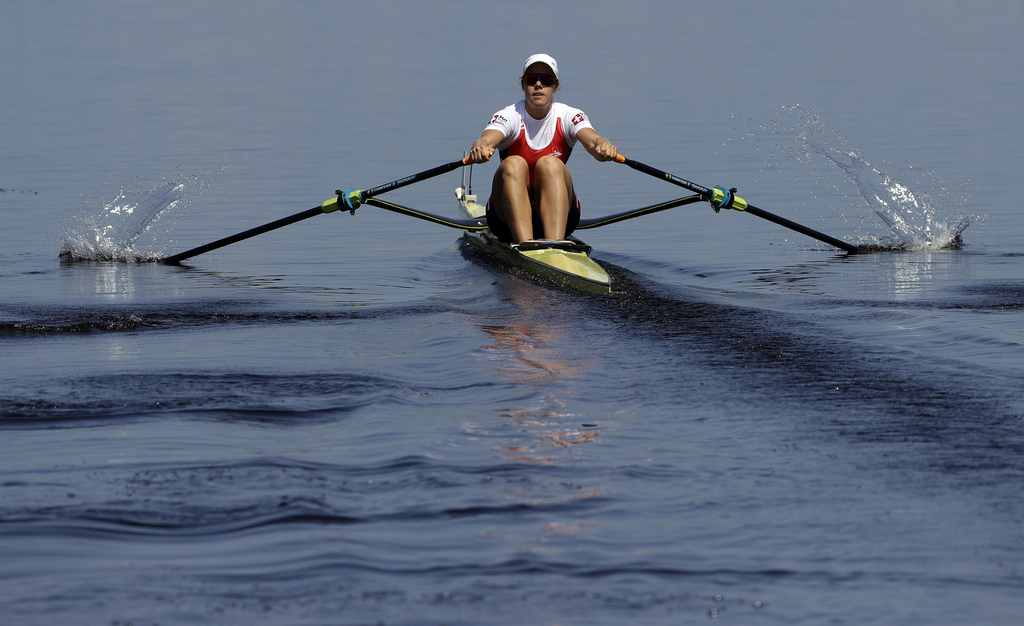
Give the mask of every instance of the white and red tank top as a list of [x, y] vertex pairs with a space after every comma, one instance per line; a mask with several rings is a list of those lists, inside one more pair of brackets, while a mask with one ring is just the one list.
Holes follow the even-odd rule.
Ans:
[[558, 102], [554, 102], [545, 118], [538, 120], [531, 117], [525, 110], [525, 99], [496, 113], [484, 130], [498, 130], [506, 137], [498, 146], [499, 155], [503, 159], [510, 155], [518, 155], [526, 160], [530, 168], [530, 186], [533, 187], [535, 163], [543, 156], [554, 155], [566, 163], [577, 141], [576, 134], [580, 128], [593, 128], [585, 114], [580, 110]]

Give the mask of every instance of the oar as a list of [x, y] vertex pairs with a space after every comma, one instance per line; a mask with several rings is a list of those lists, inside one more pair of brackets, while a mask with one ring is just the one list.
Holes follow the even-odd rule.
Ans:
[[734, 189], [730, 190], [720, 187], [711, 189], [683, 179], [653, 167], [625, 157], [619, 153], [615, 160], [636, 170], [667, 181], [699, 194], [704, 200], [709, 202], [717, 211], [724, 208], [746, 212], [808, 236], [853, 254], [865, 252], [861, 248], [755, 207], [736, 195]]
[[329, 199], [321, 205], [263, 225], [162, 259], [161, 263], [169, 265], [177, 265], [183, 260], [280, 228], [323, 213], [330, 213], [345, 207], [353, 213], [358, 206], [374, 196], [440, 175], [470, 163], [469, 157], [441, 165], [364, 191], [353, 189], [336, 191], [336, 197]]

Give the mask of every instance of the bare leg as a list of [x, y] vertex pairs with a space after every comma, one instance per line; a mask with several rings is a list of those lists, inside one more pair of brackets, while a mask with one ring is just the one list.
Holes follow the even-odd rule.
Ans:
[[548, 155], [539, 159], [534, 169], [535, 187], [540, 220], [544, 229], [543, 237], [552, 240], [560, 240], [565, 238], [565, 228], [574, 191], [571, 175], [567, 167], [558, 157]]
[[518, 156], [510, 156], [502, 161], [495, 173], [492, 184], [491, 204], [498, 217], [508, 226], [516, 244], [533, 238], [532, 209], [528, 186], [529, 182], [529, 168], [526, 160]]

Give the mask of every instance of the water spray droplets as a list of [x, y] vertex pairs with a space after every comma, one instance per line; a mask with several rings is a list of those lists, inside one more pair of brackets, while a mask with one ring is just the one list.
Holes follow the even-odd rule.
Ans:
[[163, 256], [162, 252], [149, 250], [146, 245], [140, 245], [140, 238], [146, 233], [165, 215], [174, 215], [196, 195], [190, 188], [202, 189], [202, 184], [196, 177], [186, 177], [174, 180], [165, 179], [149, 188], [130, 189], [127, 185], [122, 185], [117, 195], [97, 212], [89, 209], [75, 220], [74, 225], [64, 225], [64, 236], [60, 257], [66, 261], [99, 261], [142, 262], [155, 261]]
[[[799, 105], [782, 108], [784, 116], [795, 116], [797, 121], [786, 124], [781, 118], [772, 125], [778, 141], [789, 138], [791, 155], [799, 162], [810, 164], [815, 171], [818, 190], [827, 189], [852, 199], [856, 198], [885, 224], [889, 231], [886, 235], [867, 234], [857, 242], [860, 246], [877, 250], [926, 250], [959, 248], [962, 244], [962, 232], [971, 224], [972, 216], [955, 215], [967, 202], [965, 198], [956, 198], [936, 176], [923, 174], [910, 165], [903, 166], [899, 178], [871, 164], [859, 150], [849, 147], [848, 139], [829, 129], [819, 114], [803, 110]], [[844, 191], [850, 181], [856, 186], [857, 196], [852, 196]], [[834, 174], [837, 170], [845, 175], [847, 183], [836, 182]], [[836, 198], [820, 198], [824, 204], [832, 204]]]

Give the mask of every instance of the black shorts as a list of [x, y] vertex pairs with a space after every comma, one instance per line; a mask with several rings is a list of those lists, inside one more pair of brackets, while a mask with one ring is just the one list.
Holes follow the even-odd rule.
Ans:
[[[486, 217], [489, 230], [501, 241], [513, 244], [514, 240], [509, 226], [497, 216], [496, 212], [492, 210], [489, 197], [486, 207]], [[577, 228], [581, 215], [581, 203], [578, 197], [574, 194], [573, 201], [570, 205], [569, 213], [567, 217], [565, 234], [566, 238]], [[535, 234], [543, 232], [543, 224], [536, 212], [533, 216], [533, 230]]]

